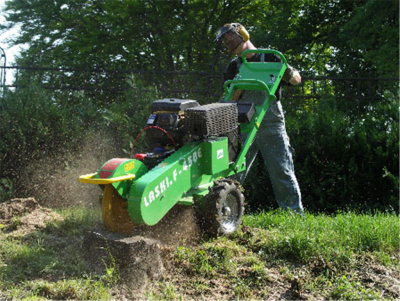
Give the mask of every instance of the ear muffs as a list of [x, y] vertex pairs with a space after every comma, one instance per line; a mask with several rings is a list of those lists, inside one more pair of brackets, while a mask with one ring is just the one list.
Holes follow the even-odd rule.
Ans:
[[245, 28], [245, 27], [239, 24], [238, 28], [237, 28], [239, 33], [243, 38], [244, 42], [248, 41], [250, 37], [249, 33], [248, 32]]
[[250, 37], [249, 33], [248, 32], [244, 26], [239, 23], [233, 23], [231, 24], [236, 30], [236, 32], [242, 36], [244, 42], [248, 41]]

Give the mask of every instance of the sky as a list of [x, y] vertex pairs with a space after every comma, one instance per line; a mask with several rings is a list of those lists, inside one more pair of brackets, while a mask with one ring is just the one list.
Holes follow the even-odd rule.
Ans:
[[[11, 65], [15, 62], [14, 57], [20, 52], [21, 46], [16, 46], [12, 47], [7, 43], [7, 39], [8, 39], [14, 35], [18, 34], [18, 27], [14, 28], [1, 34], [0, 32], [0, 46], [4, 51], [6, 55], [6, 61], [7, 65]], [[2, 24], [5, 22], [4, 11], [3, 11], [5, 3], [6, 0], [0, 0], [0, 23]], [[3, 61], [0, 62], [3, 63]]]
[[[15, 65], [15, 56], [18, 55], [23, 46], [15, 46], [11, 47], [7, 41], [11, 37], [18, 34], [19, 28], [16, 26], [10, 30], [2, 33], [0, 33], [0, 46], [5, 53], [6, 59], [6, 65], [11, 66]], [[14, 80], [15, 74], [15, 70], [7, 69], [5, 73], [6, 85], [11, 85]], [[0, 0], [0, 24], [4, 24], [5, 20], [4, 13], [5, 0]], [[1, 67], [4, 63], [4, 60], [0, 60]]]

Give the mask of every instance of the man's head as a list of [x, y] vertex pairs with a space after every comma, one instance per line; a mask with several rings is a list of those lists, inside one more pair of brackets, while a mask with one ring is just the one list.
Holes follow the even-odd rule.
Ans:
[[227, 23], [217, 31], [216, 37], [214, 41], [215, 42], [222, 40], [228, 49], [229, 52], [236, 54], [240, 54], [240, 47], [243, 43], [248, 41], [250, 37], [246, 29], [241, 24], [237, 23]]

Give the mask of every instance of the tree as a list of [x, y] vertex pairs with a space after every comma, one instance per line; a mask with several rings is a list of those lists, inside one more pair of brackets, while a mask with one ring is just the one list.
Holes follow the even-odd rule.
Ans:
[[[368, 0], [362, 5], [356, 7], [351, 19], [343, 26], [339, 34], [339, 38], [336, 42], [337, 48], [344, 44], [348, 47], [343, 49], [344, 54], [356, 53], [360, 60], [363, 68], [359, 71], [371, 71], [379, 76], [389, 77], [398, 76], [399, 72], [399, 0], [386, 1]], [[348, 63], [345, 65], [351, 67], [351, 63], [347, 54], [347, 61], [343, 55], [337, 59]]]
[[[354, 77], [359, 75], [384, 76], [398, 76], [398, 4], [399, 0], [328, 0], [324, 1], [314, 0], [180, 0], [167, 1], [161, 0], [11, 0], [6, 3], [8, 25], [0, 26], [3, 30], [17, 24], [21, 24], [21, 35], [13, 39], [13, 44], [28, 44], [29, 48], [23, 52], [17, 62], [20, 65], [36, 65], [84, 69], [89, 68], [135, 70], [170, 70], [203, 71], [219, 61], [214, 58], [225, 50], [222, 46], [213, 43], [215, 33], [222, 24], [230, 22], [239, 22], [247, 27], [256, 46], [278, 49], [285, 54], [289, 62], [300, 70], [304, 77], [316, 75], [343, 75]], [[101, 74], [89, 74], [78, 71], [70, 76], [78, 83], [92, 83], [106, 87], [120, 85], [123, 80], [116, 76], [105, 76]], [[57, 78], [61, 81], [72, 81], [68, 78]]]
[[57, 0], [53, 1], [43, 0], [32, 1], [28, 0], [13, 0], [7, 2], [6, 10], [9, 14], [7, 18], [9, 25], [1, 27], [8, 28], [17, 23], [21, 24], [21, 35], [13, 40], [14, 44], [28, 43], [29, 47], [23, 54], [19, 63], [43, 64], [59, 66], [92, 67], [114, 67], [142, 69], [161, 69], [174, 70], [180, 68], [203, 68], [216, 53], [212, 42], [214, 33], [221, 24], [236, 18], [237, 11], [250, 14], [258, 11], [261, 1], [247, 0], [205, 1], [193, 0], [171, 1], [147, 0], [124, 1], [114, 0]]
[[365, 75], [369, 72], [375, 76], [389, 76], [398, 75], [399, 53], [399, 0], [328, 0], [324, 1], [308, 0], [270, 0], [270, 10], [264, 11], [264, 22], [258, 22], [255, 35], [257, 44], [278, 49], [285, 53], [289, 53], [300, 68], [310, 74], [325, 75], [335, 75], [344, 74], [351, 77], [355, 77], [360, 73]]

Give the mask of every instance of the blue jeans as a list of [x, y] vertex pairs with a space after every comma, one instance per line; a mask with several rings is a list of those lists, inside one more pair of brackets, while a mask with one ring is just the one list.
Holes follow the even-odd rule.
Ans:
[[249, 170], [255, 159], [258, 152], [260, 151], [263, 157], [268, 173], [270, 177], [276, 199], [280, 207], [301, 213], [304, 211], [301, 199], [301, 194], [298, 182], [295, 175], [292, 154], [292, 148], [289, 142], [289, 138], [286, 131], [285, 124], [284, 115], [280, 101], [273, 101], [270, 106], [261, 124], [254, 142], [246, 155], [247, 169], [240, 177], [240, 181], [243, 183], [247, 175]]

